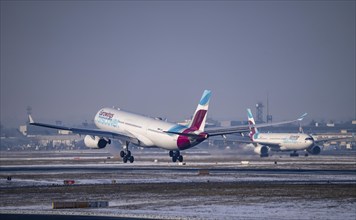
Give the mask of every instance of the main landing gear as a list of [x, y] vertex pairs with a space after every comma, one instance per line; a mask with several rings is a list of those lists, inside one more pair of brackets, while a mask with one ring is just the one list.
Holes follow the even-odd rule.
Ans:
[[120, 152], [120, 155], [123, 160], [124, 163], [127, 163], [128, 160], [131, 164], [132, 163], [134, 162], [134, 156], [131, 155], [131, 151], [128, 150], [128, 147], [129, 143], [130, 142], [126, 141], [124, 146], [124, 150]]
[[290, 157], [298, 157], [299, 155], [295, 150], [294, 152], [290, 154]]
[[180, 151], [169, 151], [169, 155], [172, 159], [173, 162], [176, 162], [178, 160], [179, 162], [183, 162], [183, 157], [184, 156], [180, 155]]

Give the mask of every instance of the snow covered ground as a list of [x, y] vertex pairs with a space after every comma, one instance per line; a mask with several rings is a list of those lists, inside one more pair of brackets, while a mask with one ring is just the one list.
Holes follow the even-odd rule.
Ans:
[[[11, 159], [2, 158], [1, 162], [0, 177], [0, 213], [17, 213], [112, 216], [167, 219], [344, 219], [356, 220], [356, 159], [349, 157], [336, 158], [332, 157], [308, 158], [295, 158], [289, 159], [271, 158], [267, 160], [252, 159], [248, 165], [241, 163], [241, 159], [235, 161], [231, 159], [225, 161], [218, 156], [216, 161], [209, 155], [201, 156], [189, 155], [192, 160], [198, 162], [189, 162], [185, 165], [180, 165], [165, 161], [158, 156], [159, 162], [148, 161], [136, 162], [132, 164], [123, 164], [119, 161], [109, 160], [103, 161], [107, 156], [87, 155], [79, 160], [78, 157], [57, 155], [55, 163], [41, 163], [37, 160], [49, 161], [50, 155], [29, 160], [23, 155], [17, 159], [21, 162], [11, 163], [17, 158], [12, 155]], [[84, 201], [82, 200], [109, 201], [109, 208], [74, 209], [52, 210], [52, 201]], [[72, 186], [64, 186], [63, 181], [67, 179], [73, 179], [76, 183]], [[274, 169], [266, 172], [260, 170], [264, 168]], [[209, 170], [208, 173], [199, 173], [200, 170]], [[307, 170], [311, 172], [298, 172], [298, 169]], [[290, 172], [283, 169], [295, 169]], [[7, 176], [11, 176], [11, 180], [6, 180]], [[278, 159], [278, 164], [273, 162]], [[72, 161], [71, 165], [66, 163]]]
[[123, 200], [113, 200], [109, 201], [109, 208], [93, 209], [73, 209], [53, 210], [50, 204], [44, 205], [32, 205], [24, 206], [0, 207], [0, 213], [17, 213], [50, 214], [73, 215], [88, 215], [111, 216], [166, 219], [333, 219], [354, 220], [356, 217], [356, 202], [355, 198], [351, 199], [295, 199], [291, 198], [287, 199], [273, 196], [266, 202], [264, 198], [256, 197], [243, 198], [235, 197], [230, 198], [215, 196], [217, 197], [208, 197], [180, 198], [174, 198], [156, 201], [156, 199], [149, 197], [138, 200], [131, 201]]

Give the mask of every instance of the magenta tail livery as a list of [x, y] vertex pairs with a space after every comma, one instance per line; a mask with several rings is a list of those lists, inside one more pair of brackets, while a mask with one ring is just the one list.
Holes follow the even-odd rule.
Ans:
[[[128, 148], [130, 143], [142, 147], [155, 147], [169, 150], [169, 154], [173, 162], [179, 161], [183, 162], [183, 157], [179, 151], [188, 149], [202, 142], [211, 136], [245, 132], [249, 131], [249, 126], [238, 126], [226, 128], [205, 129], [205, 125], [207, 116], [209, 103], [211, 96], [211, 91], [205, 90], [201, 98], [192, 120], [187, 126], [172, 123], [161, 120], [132, 113], [125, 111], [112, 108], [103, 108], [98, 111], [94, 118], [94, 122], [98, 129], [90, 129], [74, 128], [34, 122], [31, 116], [29, 116], [31, 126], [32, 125], [56, 129], [72, 131], [73, 133], [85, 135], [84, 142], [87, 147], [92, 148], [103, 148], [110, 144], [112, 139], [117, 139], [124, 142], [123, 150], [120, 154], [124, 163], [128, 162], [134, 162], [134, 158]], [[255, 125], [263, 127], [273, 125], [272, 123], [265, 125]], [[284, 123], [290, 123], [290, 121]]]
[[193, 116], [193, 118], [189, 126], [191, 129], [195, 129], [199, 130], [204, 131], [205, 124], [207, 116], [208, 107], [211, 95], [211, 92], [207, 90], [205, 90], [203, 94], [196, 110]]

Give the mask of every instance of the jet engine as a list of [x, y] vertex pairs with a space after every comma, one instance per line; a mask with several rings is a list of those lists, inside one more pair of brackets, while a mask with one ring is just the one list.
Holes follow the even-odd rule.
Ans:
[[89, 135], [86, 135], [84, 139], [84, 141], [85, 145], [89, 148], [99, 149], [107, 147], [106, 146], [106, 145], [111, 143], [111, 141], [112, 140], [108, 139], [101, 138], [97, 136], [94, 137]]
[[320, 154], [321, 150], [321, 148], [320, 147], [315, 145], [316, 146], [313, 146], [307, 149], [307, 152], [314, 155]]
[[266, 146], [258, 145], [260, 146], [255, 147], [254, 152], [261, 155], [259, 156], [261, 157], [268, 157], [269, 148]]

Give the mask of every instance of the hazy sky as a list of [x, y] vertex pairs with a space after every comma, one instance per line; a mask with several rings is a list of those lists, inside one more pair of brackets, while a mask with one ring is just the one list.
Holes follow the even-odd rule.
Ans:
[[232, 119], [246, 119], [246, 108], [252, 108], [255, 113], [255, 104], [259, 101], [265, 102], [269, 92], [270, 111], [275, 121], [294, 118], [307, 111], [310, 119], [341, 120], [354, 120], [356, 112], [355, 33], [355, 1], [169, 1], [5, 1], [1, 0], [1, 123], [6, 126], [16, 126], [26, 120], [26, 107], [31, 105], [33, 117], [42, 122], [61, 120], [68, 125], [92, 119], [99, 108], [117, 106], [123, 109], [152, 116], [166, 117], [172, 122], [191, 117], [205, 88], [213, 91], [208, 116], [221, 120]]

